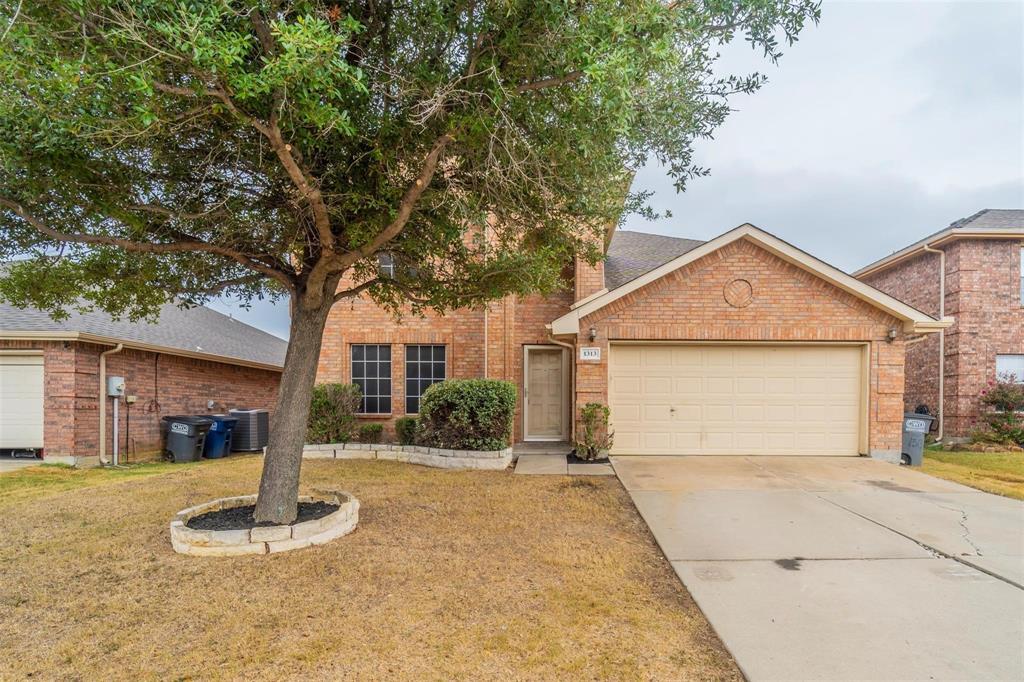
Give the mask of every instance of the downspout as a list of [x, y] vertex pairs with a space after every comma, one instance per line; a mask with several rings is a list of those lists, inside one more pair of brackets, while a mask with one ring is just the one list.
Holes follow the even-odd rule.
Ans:
[[123, 350], [123, 343], [118, 343], [115, 347], [106, 351], [100, 353], [99, 360], [99, 458], [101, 465], [109, 465], [110, 463], [106, 458], [106, 402], [107, 398], [106, 391], [106, 356], [118, 353]]
[[575, 412], [576, 396], [575, 346], [571, 344], [556, 340], [548, 328], [549, 340], [552, 344], [565, 348], [569, 350], [570, 364], [570, 387], [571, 391], [570, 400], [570, 443], [575, 444], [576, 424]]
[[[942, 442], [944, 435], [944, 368], [945, 328], [939, 330], [938, 391], [938, 421], [936, 442]], [[945, 316], [945, 284], [946, 262], [944, 250], [933, 248], [925, 243], [923, 250], [930, 253], [935, 253], [939, 255], [940, 268], [939, 285], [939, 319], [943, 320]]]

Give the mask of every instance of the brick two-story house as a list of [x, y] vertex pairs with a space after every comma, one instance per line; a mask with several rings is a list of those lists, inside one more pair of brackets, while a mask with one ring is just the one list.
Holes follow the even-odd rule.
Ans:
[[933, 316], [951, 316], [955, 321], [950, 328], [907, 349], [905, 404], [910, 411], [923, 404], [942, 418], [936, 426], [938, 435], [956, 439], [967, 437], [980, 412], [980, 394], [989, 382], [1009, 372], [1024, 381], [1024, 210], [983, 210], [853, 273], [859, 279]]
[[610, 405], [617, 454], [780, 454], [900, 456], [904, 351], [906, 340], [940, 329], [944, 323], [865, 284], [751, 225], [743, 225], [707, 242], [628, 232], [614, 232], [608, 241], [605, 260], [595, 266], [577, 261], [568, 288], [550, 297], [507, 298], [483, 308], [422, 317], [405, 316], [399, 323], [365, 297], [338, 304], [328, 320], [317, 380], [360, 383], [364, 392], [364, 418], [392, 423], [398, 416], [417, 413], [419, 397], [429, 384], [451, 377], [486, 377], [510, 380], [520, 388], [515, 441], [571, 441], [579, 407], [593, 401]]

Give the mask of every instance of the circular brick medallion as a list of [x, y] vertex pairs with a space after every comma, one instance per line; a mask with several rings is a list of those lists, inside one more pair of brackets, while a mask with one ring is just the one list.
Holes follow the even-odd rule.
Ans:
[[748, 306], [753, 300], [753, 291], [750, 282], [744, 279], [733, 279], [724, 286], [724, 297], [726, 302], [732, 307], [741, 308]]
[[347, 492], [320, 490], [299, 498], [300, 502], [322, 501], [339, 505], [337, 510], [323, 517], [291, 525], [260, 526], [249, 529], [223, 530], [196, 530], [186, 525], [190, 518], [212, 511], [255, 504], [256, 495], [250, 495], [219, 499], [183, 510], [170, 522], [172, 548], [178, 553], [201, 556], [232, 556], [273, 553], [327, 543], [354, 530], [358, 522], [359, 501]]

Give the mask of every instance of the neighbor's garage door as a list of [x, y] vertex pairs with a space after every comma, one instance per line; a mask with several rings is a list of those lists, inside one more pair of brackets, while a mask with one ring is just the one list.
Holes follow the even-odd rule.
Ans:
[[615, 454], [858, 455], [861, 414], [861, 348], [853, 346], [649, 345], [612, 345], [609, 390]]
[[16, 355], [0, 354], [0, 448], [43, 448], [43, 355]]

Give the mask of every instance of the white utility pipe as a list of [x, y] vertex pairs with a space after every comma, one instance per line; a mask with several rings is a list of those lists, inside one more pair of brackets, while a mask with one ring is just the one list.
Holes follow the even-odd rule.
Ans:
[[[938, 392], [938, 421], [936, 442], [942, 442], [944, 435], [944, 349], [945, 328], [939, 330]], [[945, 316], [945, 285], [946, 263], [945, 252], [941, 249], [936, 249], [926, 244], [923, 247], [924, 251], [938, 254], [940, 264], [939, 287], [939, 320], [943, 320]]]
[[118, 343], [115, 347], [99, 354], [99, 441], [98, 445], [99, 449], [99, 457], [100, 463], [105, 465], [110, 463], [106, 460], [106, 400], [107, 396], [106, 383], [106, 355], [120, 353], [123, 349], [123, 343]]

